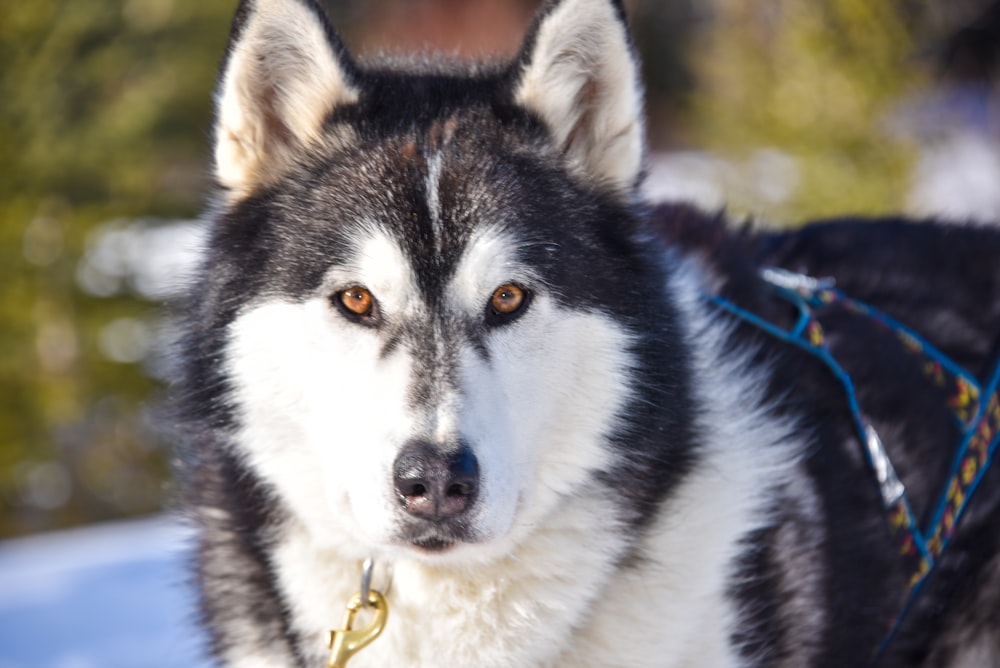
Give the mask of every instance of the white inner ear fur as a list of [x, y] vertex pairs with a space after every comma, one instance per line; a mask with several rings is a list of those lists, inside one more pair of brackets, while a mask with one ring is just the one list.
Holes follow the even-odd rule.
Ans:
[[623, 192], [630, 192], [636, 185], [642, 169], [644, 140], [643, 105], [637, 67], [624, 25], [610, 0], [565, 0], [542, 21], [527, 65], [515, 94], [515, 101], [539, 116], [549, 128], [555, 141], [566, 153], [572, 165], [586, 176], [605, 183]]
[[222, 185], [239, 194], [272, 180], [291, 165], [295, 151], [318, 141], [325, 117], [338, 105], [357, 101], [357, 91], [350, 86], [320, 19], [311, 9], [297, 0], [269, 0], [256, 3], [241, 34], [232, 47], [217, 99], [217, 119], [215, 157], [216, 177]]

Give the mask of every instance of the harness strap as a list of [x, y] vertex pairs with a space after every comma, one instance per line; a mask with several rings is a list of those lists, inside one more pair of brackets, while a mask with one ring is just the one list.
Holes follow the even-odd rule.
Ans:
[[[982, 388], [975, 377], [911, 329], [867, 304], [848, 297], [834, 287], [831, 279], [818, 279], [774, 268], [765, 268], [760, 276], [773, 287], [776, 295], [795, 306], [799, 315], [792, 329], [785, 329], [718, 295], [707, 296], [711, 303], [781, 340], [805, 351], [821, 360], [843, 386], [854, 426], [868, 462], [877, 480], [885, 509], [889, 534], [898, 551], [908, 577], [899, 612], [890, 624], [888, 632], [874, 653], [875, 660], [885, 650], [955, 532], [958, 523], [974, 492], [988, 469], [1000, 441], [1000, 362], [986, 387]], [[950, 474], [928, 527], [921, 531], [903, 486], [877, 433], [861, 411], [854, 382], [832, 354], [824, 331], [815, 313], [817, 309], [838, 306], [853, 315], [867, 318], [896, 335], [907, 352], [924, 358], [921, 368], [930, 381], [939, 387], [951, 389], [948, 405], [963, 434]]]

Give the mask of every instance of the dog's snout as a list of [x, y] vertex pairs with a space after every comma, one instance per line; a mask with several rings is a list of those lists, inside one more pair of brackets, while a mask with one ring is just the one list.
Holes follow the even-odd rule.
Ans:
[[394, 463], [394, 486], [400, 502], [407, 512], [416, 517], [433, 520], [445, 520], [461, 514], [471, 506], [477, 494], [479, 486], [479, 469], [477, 459], [470, 448], [463, 444], [457, 449], [447, 453], [441, 453], [431, 444], [421, 441], [409, 443], [401, 452]]

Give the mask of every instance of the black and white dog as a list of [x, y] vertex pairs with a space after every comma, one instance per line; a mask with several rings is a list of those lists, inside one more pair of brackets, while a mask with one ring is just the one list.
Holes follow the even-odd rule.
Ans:
[[391, 611], [382, 635], [352, 658], [351, 667], [651, 666], [1000, 666], [1000, 466], [989, 467], [1000, 423], [995, 372], [1000, 350], [1000, 234], [990, 229], [897, 221], [836, 221], [792, 233], [739, 231], [691, 208], [642, 204], [636, 192], [645, 162], [641, 86], [622, 6], [617, 0], [551, 0], [542, 8], [517, 59], [507, 64], [459, 64], [424, 58], [359, 64], [349, 55], [314, 0], [244, 0], [237, 11], [217, 93], [215, 173], [219, 186], [203, 268], [187, 304], [178, 388], [187, 431], [179, 469], [200, 534], [196, 571], [214, 651], [224, 665], [267, 668], [327, 665], [326, 632], [341, 625], [345, 604], [360, 587], [361, 560], [375, 559], [374, 583]]

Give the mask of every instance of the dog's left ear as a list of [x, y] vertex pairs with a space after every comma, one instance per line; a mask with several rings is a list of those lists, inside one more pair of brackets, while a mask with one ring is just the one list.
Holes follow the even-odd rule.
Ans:
[[636, 58], [620, 0], [551, 0], [540, 11], [515, 64], [514, 101], [542, 119], [556, 143], [564, 152], [572, 167], [583, 175], [623, 194], [631, 193], [638, 184], [642, 171], [644, 155], [643, 97]]
[[235, 17], [216, 95], [215, 170], [217, 182], [239, 197], [259, 186], [267, 185], [288, 170], [303, 150], [320, 143], [325, 119], [339, 106], [354, 103], [359, 95], [354, 65], [316, 0], [242, 0]]

